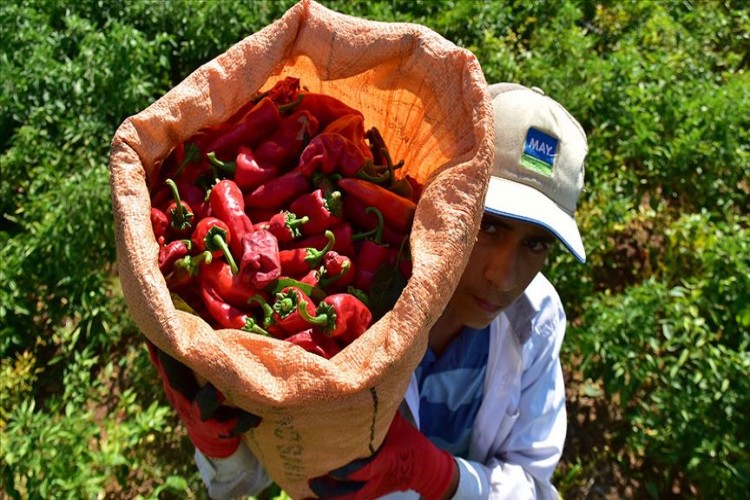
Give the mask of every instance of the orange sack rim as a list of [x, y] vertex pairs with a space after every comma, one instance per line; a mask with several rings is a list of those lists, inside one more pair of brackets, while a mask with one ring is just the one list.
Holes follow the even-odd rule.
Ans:
[[[262, 424], [245, 435], [245, 441], [275, 481], [293, 497], [311, 495], [305, 480], [369, 454], [380, 445], [412, 375], [426, 348], [428, 331], [444, 309], [463, 271], [476, 236], [494, 150], [492, 114], [484, 77], [475, 56], [425, 27], [416, 24], [375, 22], [337, 13], [311, 0], [303, 0], [289, 9], [281, 18], [245, 39], [201, 67], [143, 111], [123, 121], [111, 143], [110, 173], [119, 273], [128, 309], [144, 335], [162, 350], [193, 369], [200, 378], [211, 381], [231, 403], [263, 417]], [[289, 76], [297, 76], [308, 90], [332, 95], [364, 113], [366, 126], [379, 128], [395, 159], [404, 159], [404, 171], [426, 185], [415, 214], [411, 238], [413, 274], [395, 307], [350, 346], [330, 360], [311, 354], [293, 344], [238, 330], [214, 330], [201, 317], [176, 309], [157, 263], [158, 247], [150, 222], [150, 182], [171, 150], [201, 129], [224, 122], [256, 93]]]

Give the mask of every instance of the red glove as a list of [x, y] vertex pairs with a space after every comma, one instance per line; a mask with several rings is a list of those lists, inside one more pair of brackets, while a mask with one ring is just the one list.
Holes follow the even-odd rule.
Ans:
[[451, 454], [439, 449], [397, 412], [385, 439], [379, 450], [371, 457], [356, 460], [324, 476], [310, 480], [309, 485], [315, 494], [322, 498], [351, 499], [355, 500], [375, 498], [397, 491], [416, 490], [425, 500], [433, 500], [445, 498], [458, 475], [457, 465]]
[[233, 454], [239, 446], [242, 433], [257, 426], [262, 418], [238, 408], [223, 405], [224, 395], [210, 383], [200, 387], [193, 373], [189, 368], [155, 347], [151, 342], [147, 342], [151, 360], [159, 372], [167, 398], [186, 428], [191, 441], [196, 448], [207, 457], [218, 458], [225, 458]]

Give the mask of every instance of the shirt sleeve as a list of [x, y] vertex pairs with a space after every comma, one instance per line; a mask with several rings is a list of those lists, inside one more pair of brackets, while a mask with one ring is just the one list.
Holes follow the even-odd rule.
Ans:
[[538, 325], [523, 348], [524, 367], [521, 376], [519, 403], [517, 409], [503, 417], [513, 420], [510, 433], [496, 448], [496, 453], [483, 463], [458, 459], [460, 479], [456, 499], [482, 498], [513, 499], [558, 499], [558, 493], [550, 480], [561, 456], [567, 429], [564, 381], [559, 356], [560, 349], [565, 330], [565, 316], [561, 306], [553, 300], [550, 309], [541, 314], [549, 319]]
[[271, 485], [272, 481], [260, 463], [242, 441], [236, 452], [226, 458], [211, 458], [204, 455], [196, 448], [194, 458], [203, 481], [207, 489], [209, 497], [216, 500], [230, 499], [257, 495], [266, 488]]

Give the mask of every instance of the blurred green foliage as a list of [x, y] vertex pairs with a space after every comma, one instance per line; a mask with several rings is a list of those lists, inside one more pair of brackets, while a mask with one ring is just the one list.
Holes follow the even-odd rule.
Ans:
[[[519, 1], [335, 0], [321, 2], [338, 11], [372, 19], [421, 23], [476, 54], [489, 81], [515, 81], [540, 87], [567, 106], [588, 132], [587, 188], [578, 211], [588, 255], [587, 266], [579, 265], [561, 251], [552, 256], [550, 274], [567, 305], [570, 327], [564, 350], [565, 371], [583, 382], [578, 396], [571, 394], [571, 438], [555, 479], [565, 497], [584, 497], [608, 487], [628, 486], [632, 496], [742, 497], [750, 482], [749, 420], [750, 242], [747, 199], [750, 194], [750, 9], [740, 1], [664, 2]], [[0, 360], [0, 491], [13, 498], [206, 497], [191, 459], [191, 446], [160, 391], [153, 391], [155, 375], [121, 295], [114, 264], [115, 250], [107, 167], [109, 143], [118, 125], [128, 116], [141, 111], [201, 65], [282, 15], [293, 1], [216, 2], [83, 0], [79, 2], [34, 1], [0, 2]], [[604, 415], [582, 431], [598, 438], [584, 447], [576, 436], [576, 416], [592, 399]], [[595, 472], [607, 459], [618, 467], [621, 483], [591, 487]]]

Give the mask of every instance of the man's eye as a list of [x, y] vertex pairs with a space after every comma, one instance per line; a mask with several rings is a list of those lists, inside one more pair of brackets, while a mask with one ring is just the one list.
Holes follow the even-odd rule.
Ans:
[[498, 230], [497, 225], [491, 222], [483, 220], [480, 225], [480, 231], [488, 235], [492, 235], [497, 234]]
[[550, 240], [541, 238], [531, 238], [526, 242], [527, 247], [533, 252], [538, 253], [542, 253], [548, 251], [551, 247], [554, 241]]

